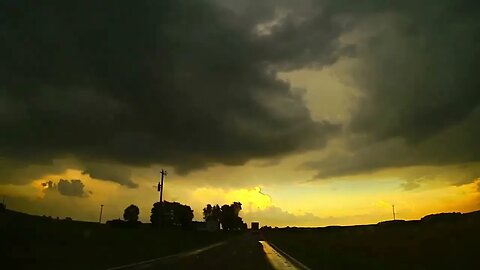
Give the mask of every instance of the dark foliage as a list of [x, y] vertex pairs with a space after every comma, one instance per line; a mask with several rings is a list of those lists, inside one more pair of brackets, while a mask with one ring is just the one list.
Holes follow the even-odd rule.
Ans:
[[219, 221], [221, 213], [221, 209], [219, 205], [218, 204], [214, 206], [207, 204], [207, 205], [203, 210], [203, 214], [205, 222], [206, 221], [215, 220], [215, 221]]
[[158, 202], [154, 203], [152, 208], [151, 211], [150, 221], [153, 226], [158, 227], [161, 225], [162, 207], [163, 209], [162, 204], [163, 203]]
[[131, 204], [133, 205], [128, 206], [124, 211], [123, 218], [128, 222], [132, 223], [136, 223], [138, 220], [139, 212], [139, 208], [135, 205]]
[[242, 204], [239, 202], [234, 202], [230, 205], [224, 205], [220, 208], [218, 204], [212, 207], [209, 203], [203, 210], [204, 220], [206, 221], [215, 220], [221, 223], [223, 230], [241, 230], [245, 229], [246, 224], [244, 224], [242, 218], [238, 215], [242, 208]]
[[187, 228], [191, 227], [193, 216], [193, 211], [190, 206], [181, 204], [177, 202], [171, 202], [165, 201], [161, 203], [159, 202], [154, 203], [153, 207], [151, 211], [151, 215], [150, 220], [152, 224], [157, 227], [178, 227]]
[[219, 233], [205, 233], [175, 229], [153, 230], [148, 226], [137, 226], [120, 219], [107, 221], [107, 225], [96, 222], [68, 221], [44, 218], [7, 210], [0, 215], [0, 269], [62, 269], [75, 270], [86, 269], [99, 270], [141, 261], [150, 258], [156, 258], [200, 248], [226, 239], [227, 234]]
[[230, 205], [222, 205], [221, 210], [220, 221], [224, 230], [241, 230], [243, 227], [243, 221], [241, 217], [239, 217], [239, 212], [242, 208], [241, 207], [241, 203], [239, 202], [235, 202]]
[[426, 216], [421, 219], [424, 222], [449, 222], [459, 220], [462, 216], [462, 214], [458, 212], [453, 212], [451, 213], [447, 213], [431, 214]]

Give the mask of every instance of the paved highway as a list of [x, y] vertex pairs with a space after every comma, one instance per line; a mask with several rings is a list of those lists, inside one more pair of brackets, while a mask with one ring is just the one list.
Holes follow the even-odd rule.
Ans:
[[112, 268], [107, 270], [130, 270], [177, 269], [181, 270], [186, 269], [249, 269], [282, 270], [309, 269], [304, 267], [292, 258], [287, 259], [288, 255], [280, 251], [279, 252], [266, 242], [260, 240], [258, 235], [253, 235], [248, 233], [225, 242], [219, 243], [196, 250], [160, 258]]

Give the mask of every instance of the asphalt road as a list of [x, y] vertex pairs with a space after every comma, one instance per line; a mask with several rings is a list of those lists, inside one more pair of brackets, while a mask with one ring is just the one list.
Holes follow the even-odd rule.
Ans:
[[300, 269], [288, 263], [290, 262], [283, 256], [271, 251], [269, 245], [264, 242], [260, 242], [259, 236], [248, 233], [233, 239], [197, 250], [165, 257], [137, 263], [129, 265], [111, 268], [110, 270], [131, 270], [170, 269], [230, 269], [234, 270], [239, 269], [273, 270], [288, 269]]

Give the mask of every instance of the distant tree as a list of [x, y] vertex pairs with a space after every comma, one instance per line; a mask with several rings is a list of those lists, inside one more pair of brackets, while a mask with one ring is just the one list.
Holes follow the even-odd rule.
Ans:
[[136, 223], [138, 220], [139, 212], [139, 208], [135, 205], [131, 204], [133, 205], [128, 206], [124, 211], [123, 218], [128, 222], [132, 223]]
[[214, 206], [208, 204], [203, 210], [203, 216], [205, 221], [218, 221], [222, 226], [223, 230], [241, 230], [245, 228], [245, 223], [244, 225], [242, 218], [238, 215], [242, 209], [242, 204], [239, 202], [234, 202], [230, 205], [223, 205], [221, 208], [218, 204]]
[[156, 202], [155, 204], [154, 202], [152, 209], [151, 208], [151, 213], [150, 220], [153, 226], [158, 227], [161, 225], [162, 211], [162, 203], [158, 202]]
[[221, 208], [220, 219], [219, 219], [223, 229], [226, 230], [240, 230], [244, 228], [243, 221], [241, 217], [239, 217], [239, 213], [242, 208], [241, 207], [241, 203], [239, 202], [235, 202], [230, 205], [223, 205]]
[[193, 211], [190, 206], [181, 204], [177, 202], [171, 202], [165, 201], [161, 203], [159, 201], [153, 205], [152, 212], [150, 220], [154, 226], [170, 227], [175, 226], [181, 226], [185, 228], [190, 226], [192, 222], [193, 216]]
[[211, 219], [212, 218], [214, 220], [218, 221], [220, 220], [221, 210], [220, 206], [218, 204], [212, 207]]
[[213, 208], [212, 207], [210, 204], [206, 204], [208, 205], [203, 209], [203, 217], [205, 221], [208, 221], [212, 219], [212, 212]]
[[234, 213], [232, 207], [231, 209], [230, 205], [224, 205], [221, 207], [220, 222], [222, 225], [223, 230], [229, 230], [232, 228], [233, 220]]
[[211, 204], [207, 204], [207, 205], [203, 210], [203, 217], [205, 221], [215, 220], [218, 221], [220, 220], [221, 213], [221, 209], [219, 205], [212, 206]]
[[164, 208], [164, 225], [169, 226], [177, 226], [188, 227], [192, 221], [193, 217], [193, 210], [187, 205], [183, 205], [177, 202], [169, 202], [165, 201], [163, 206]]
[[421, 219], [422, 222], [448, 222], [455, 221], [461, 218], [462, 216], [463, 215], [459, 212], [453, 212], [451, 213], [445, 213], [431, 214], [427, 215], [422, 218]]
[[242, 209], [242, 204], [239, 202], [234, 202], [233, 204], [232, 202], [231, 208], [232, 206], [235, 216], [237, 216], [238, 218], [239, 214], [239, 213]]
[[191, 226], [192, 222], [194, 216], [193, 211], [190, 206], [186, 205], [181, 205], [179, 213], [176, 213], [176, 216], [178, 221], [181, 225], [182, 227], [186, 228]]

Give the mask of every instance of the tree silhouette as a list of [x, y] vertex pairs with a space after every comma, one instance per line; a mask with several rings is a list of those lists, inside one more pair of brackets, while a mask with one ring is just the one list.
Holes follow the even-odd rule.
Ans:
[[221, 213], [221, 210], [219, 205], [218, 204], [214, 206], [213, 206], [212, 210], [211, 217], [213, 220], [219, 221]]
[[239, 213], [242, 209], [242, 204], [239, 202], [233, 202], [231, 206], [234, 212], [234, 215], [238, 217], [239, 215]]
[[222, 224], [222, 228], [225, 230], [231, 230], [233, 229], [234, 219], [235, 215], [233, 209], [230, 205], [223, 205], [221, 208], [220, 223]]
[[132, 223], [136, 223], [138, 220], [139, 212], [139, 208], [135, 205], [131, 204], [133, 205], [128, 206], [124, 211], [123, 218], [128, 222]]
[[151, 208], [151, 213], [150, 220], [153, 226], [158, 227], [161, 225], [162, 211], [162, 203], [158, 202], [156, 202], [155, 204], [154, 202], [152, 209]]
[[218, 204], [212, 207], [209, 203], [203, 210], [204, 220], [208, 222], [209, 221], [217, 221], [221, 223], [224, 230], [239, 230], [244, 228], [244, 224], [242, 219], [239, 215], [239, 213], [242, 209], [242, 204], [239, 202], [234, 202], [230, 205], [223, 205], [221, 208]]
[[207, 221], [211, 220], [212, 216], [212, 209], [213, 209], [211, 205], [210, 204], [206, 204], [208, 205], [203, 209], [203, 217], [205, 221]]
[[193, 210], [191, 210], [190, 206], [184, 205], [177, 202], [173, 202], [163, 201], [163, 208], [164, 226], [177, 226], [188, 227], [193, 219]]
[[152, 225], [157, 226], [168, 227], [177, 226], [188, 227], [191, 225], [193, 217], [193, 211], [190, 206], [181, 204], [177, 202], [171, 202], [165, 201], [161, 203], [157, 201], [153, 206], [151, 213], [151, 219]]
[[221, 213], [221, 209], [219, 205], [218, 204], [212, 207], [212, 205], [211, 204], [207, 204], [207, 205], [203, 210], [204, 221], [210, 221], [212, 220], [219, 221]]

